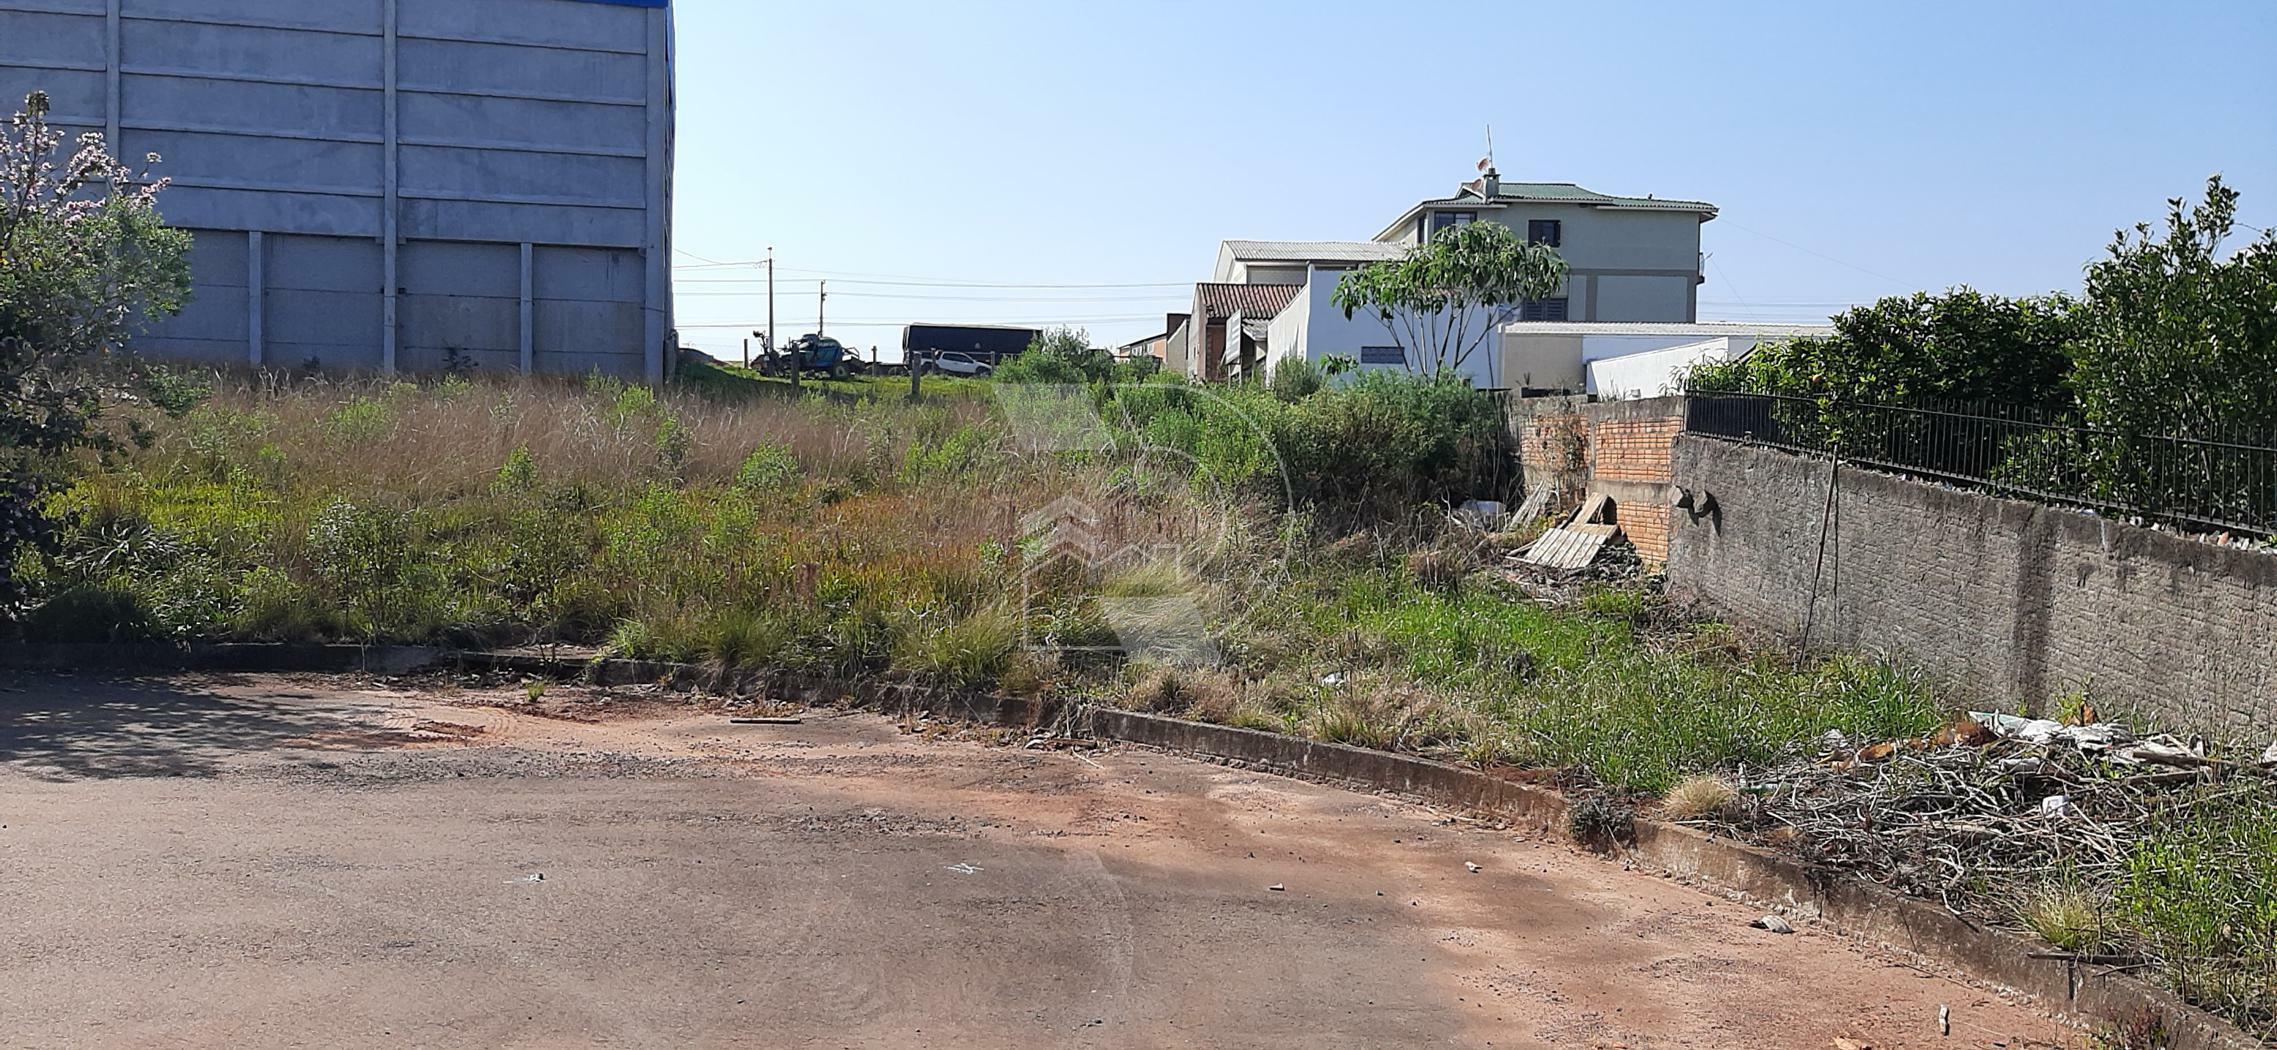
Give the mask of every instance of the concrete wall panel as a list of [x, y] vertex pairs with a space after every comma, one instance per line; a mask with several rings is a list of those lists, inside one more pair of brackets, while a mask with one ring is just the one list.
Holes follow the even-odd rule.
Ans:
[[161, 195], [161, 211], [171, 224], [195, 228], [230, 229], [262, 229], [273, 232], [379, 237], [382, 206], [378, 197], [364, 197], [174, 186]]
[[108, 60], [107, 29], [102, 7], [98, 5], [86, 15], [45, 10], [0, 10], [0, 63], [16, 64], [50, 68], [57, 67], [103, 70]]
[[[121, 76], [122, 113], [131, 115], [130, 123], [163, 126], [245, 131], [250, 133], [281, 132], [376, 141], [384, 132], [384, 94], [377, 90], [316, 87], [179, 76], [129, 75]], [[96, 112], [101, 112], [101, 86], [98, 81]]]
[[163, 174], [192, 185], [210, 181], [231, 188], [348, 193], [371, 192], [383, 178], [384, 152], [380, 144], [187, 132], [129, 129], [122, 132], [122, 151], [133, 158], [155, 151], [164, 157]]
[[331, 237], [269, 236], [264, 240], [268, 255], [264, 267], [265, 286], [272, 289], [352, 292], [377, 296], [383, 287], [381, 247], [376, 240]]
[[75, 123], [98, 127], [104, 122], [107, 103], [105, 75], [101, 72], [48, 70], [11, 66], [0, 66], [0, 108], [9, 114], [17, 111], [26, 97], [35, 90], [47, 91], [51, 102], [51, 123]]
[[401, 367], [433, 371], [451, 365], [451, 350], [460, 351], [460, 362], [490, 371], [512, 372], [519, 368], [520, 324], [520, 249], [518, 245], [416, 241], [404, 244], [399, 262], [404, 293], [398, 310], [402, 329]]
[[643, 52], [646, 13], [638, 8], [600, 4], [567, 5], [549, 0], [487, 0], [479, 5], [463, 0], [399, 0], [399, 23], [405, 35], [634, 52]]
[[644, 162], [639, 158], [584, 156], [459, 148], [403, 146], [400, 153], [401, 185], [404, 191], [475, 197], [495, 196], [612, 205], [630, 208], [644, 208]]
[[533, 257], [533, 280], [536, 297], [543, 299], [566, 299], [635, 303], [643, 301], [643, 263], [637, 253], [623, 250], [584, 249], [550, 246], [538, 248]]
[[383, 85], [383, 43], [380, 37], [190, 22], [127, 20], [122, 25], [122, 60], [127, 70], [189, 72], [222, 77], [254, 76], [378, 88]]
[[121, 0], [122, 15], [202, 21], [240, 22], [377, 34], [382, 32], [383, 0], [265, 0]]
[[596, 352], [565, 352], [543, 353], [537, 356], [535, 371], [539, 374], [581, 376], [597, 372], [606, 375], [622, 375], [637, 374], [642, 365], [642, 357], [637, 347], [623, 353]]
[[625, 106], [411, 92], [400, 96], [401, 133], [405, 141], [454, 144], [485, 143], [571, 150], [641, 151], [645, 149], [646, 117], [642, 110]]
[[642, 103], [646, 97], [646, 59], [637, 55], [525, 48], [503, 45], [448, 41], [405, 39], [398, 44], [399, 84], [406, 89], [537, 96]]
[[402, 245], [399, 258], [399, 285], [405, 293], [419, 295], [468, 295], [517, 299], [520, 293], [519, 245], [437, 241], [410, 241]]
[[629, 208], [607, 208], [407, 198], [402, 202], [401, 234], [405, 237], [519, 242], [537, 232], [545, 235], [538, 240], [560, 244], [636, 247], [642, 242], [644, 220], [643, 211]]
[[539, 299], [534, 304], [535, 340], [540, 354], [554, 354], [563, 352], [628, 353], [637, 355], [641, 352], [643, 319], [638, 304]]

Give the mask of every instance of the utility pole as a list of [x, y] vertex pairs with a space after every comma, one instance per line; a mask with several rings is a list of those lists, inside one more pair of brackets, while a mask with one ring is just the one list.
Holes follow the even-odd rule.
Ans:
[[817, 335], [823, 334], [825, 330], [824, 325], [827, 297], [827, 280], [818, 281], [818, 304]]
[[[784, 354], [780, 341], [775, 338], [777, 333], [775, 313], [775, 267], [774, 248], [769, 245], [766, 256], [768, 316], [766, 343], [770, 356]], [[802, 384], [801, 365], [797, 351], [793, 349], [781, 359], [788, 362], [791, 382], [795, 392]]]
[[745, 337], [742, 341], [742, 366], [747, 370], [750, 366], [750, 339]]

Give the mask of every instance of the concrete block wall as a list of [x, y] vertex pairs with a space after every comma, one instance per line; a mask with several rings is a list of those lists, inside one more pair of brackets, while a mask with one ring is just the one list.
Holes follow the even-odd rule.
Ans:
[[[2277, 735], [2277, 555], [2220, 546], [2051, 506], [2007, 500], [1847, 467], [1834, 472], [1827, 461], [1685, 435], [1674, 446], [1674, 480], [1715, 502], [1710, 513], [1676, 515], [1668, 572], [1671, 595], [1737, 623], [1799, 638], [1808, 618], [1812, 645], [1882, 653], [1923, 670], [1969, 697], [2029, 708], [2078, 688], [2094, 694], [2104, 711], [2146, 716], [2168, 729], [2217, 733], [2261, 746]], [[1828, 550], [1823, 570], [1818, 569], [1822, 526]], [[1829, 484], [1836, 486], [1835, 514], [1827, 514]]]
[[1645, 562], [1666, 564], [1670, 556], [1674, 443], [1683, 429], [1684, 399], [1679, 397], [1600, 402], [1572, 397], [1511, 399], [1510, 414], [1528, 489], [1544, 485], [1560, 492], [1568, 504], [1587, 495], [1604, 494], [1614, 502], [1614, 519]]

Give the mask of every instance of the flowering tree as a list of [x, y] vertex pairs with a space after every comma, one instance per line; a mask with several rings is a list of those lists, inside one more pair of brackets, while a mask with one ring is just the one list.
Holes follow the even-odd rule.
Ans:
[[1397, 260], [1370, 264], [1340, 280], [1331, 300], [1349, 318], [1361, 310], [1375, 313], [1404, 352], [1409, 371], [1433, 375], [1462, 368], [1514, 306], [1554, 295], [1566, 280], [1567, 264], [1552, 247], [1523, 240], [1510, 227], [1491, 222], [1476, 222], [1446, 229]]
[[154, 204], [165, 184], [116, 161], [100, 133], [83, 134], [70, 154], [63, 153], [63, 136], [47, 124], [48, 98], [36, 91], [0, 130], [0, 615], [13, 607], [18, 554], [45, 534], [37, 506], [58, 475], [57, 457], [71, 449], [101, 442], [95, 423], [103, 393], [135, 378], [133, 366], [115, 367], [109, 353], [144, 322], [179, 310], [188, 295], [187, 234], [164, 226]]

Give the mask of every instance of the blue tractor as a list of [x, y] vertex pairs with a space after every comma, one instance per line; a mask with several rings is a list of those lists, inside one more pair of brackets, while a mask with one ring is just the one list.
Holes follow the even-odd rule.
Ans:
[[795, 360], [801, 375], [823, 374], [835, 378], [845, 378], [848, 374], [849, 353], [840, 341], [818, 334], [808, 334], [792, 340], [781, 353], [769, 352], [762, 361], [760, 371], [768, 375], [787, 375]]

